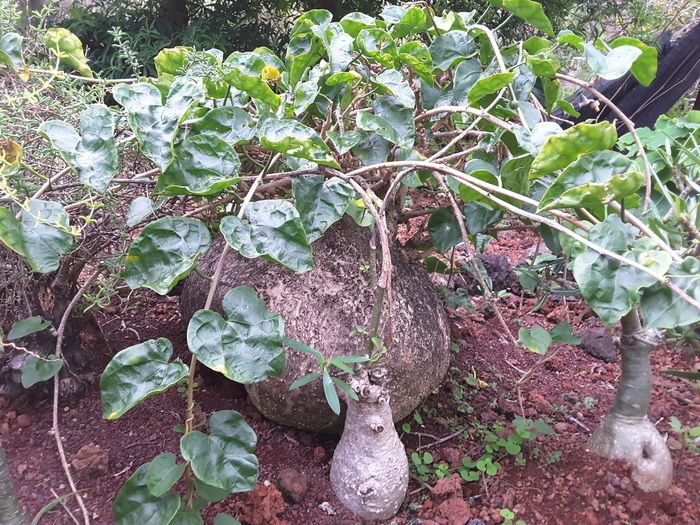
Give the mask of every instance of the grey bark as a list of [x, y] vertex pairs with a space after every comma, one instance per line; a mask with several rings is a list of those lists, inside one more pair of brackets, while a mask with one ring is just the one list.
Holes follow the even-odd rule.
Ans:
[[4, 449], [0, 445], [0, 524], [5, 525], [28, 525], [26, 518], [15, 495], [8, 464], [6, 460]]
[[659, 345], [661, 338], [659, 332], [643, 329], [636, 308], [622, 319], [622, 335], [620, 345], [622, 374], [612, 409], [592, 436], [588, 444], [589, 450], [609, 459], [621, 459], [629, 462], [632, 469], [632, 478], [642, 490], [650, 492], [665, 489], [672, 483], [673, 468], [672, 461], [668, 447], [656, 428], [649, 420], [647, 416], [651, 393], [652, 377], [650, 361], [650, 352]]
[[404, 447], [399, 438], [393, 423], [390, 405], [390, 395], [384, 385], [386, 370], [373, 369], [371, 375], [364, 371], [359, 378], [350, 378], [349, 383], [358, 396], [359, 402], [348, 398], [348, 409], [343, 434], [335, 450], [331, 466], [330, 478], [334, 492], [344, 506], [362, 518], [370, 520], [382, 520], [395, 516], [405, 497], [409, 481], [408, 464]]
[[[298, 275], [275, 263], [259, 259], [246, 259], [233, 252], [227, 260], [213, 308], [220, 309], [221, 298], [232, 287], [246, 285], [254, 288], [270, 310], [281, 314], [285, 322], [285, 334], [317, 349], [327, 357], [363, 354], [366, 341], [365, 335], [350, 337], [349, 333], [358, 327], [369, 328], [374, 295], [368, 272], [362, 271], [369, 263], [369, 231], [347, 218], [338, 222], [313, 244], [314, 269]], [[398, 248], [392, 251], [393, 267], [393, 343], [387, 344], [389, 352], [379, 363], [388, 370], [388, 387], [391, 394], [394, 420], [406, 417], [441, 383], [449, 363], [449, 328], [443, 307], [426, 272], [410, 264]], [[313, 431], [340, 432], [343, 420], [332, 412], [326, 402], [320, 380], [293, 391], [288, 390], [293, 381], [317, 369], [315, 358], [307, 354], [289, 349], [286, 355], [285, 371], [281, 377], [246, 386], [251, 400], [263, 415], [279, 423]], [[182, 287], [181, 310], [186, 321], [204, 304], [209, 282], [193, 274]], [[198, 264], [202, 271], [210, 275], [224, 244], [219, 239]], [[386, 307], [381, 318], [385, 324], [389, 313]]]

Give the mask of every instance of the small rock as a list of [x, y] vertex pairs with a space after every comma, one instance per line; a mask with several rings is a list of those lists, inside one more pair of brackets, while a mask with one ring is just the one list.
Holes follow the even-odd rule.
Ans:
[[10, 428], [8, 423], [6, 422], [2, 422], [4, 423], [0, 423], [0, 435], [8, 435], [10, 432]]
[[564, 401], [574, 405], [579, 402], [580, 399], [579, 396], [574, 393], [568, 393], [563, 396]]
[[631, 497], [627, 504], [627, 508], [630, 512], [635, 513], [639, 513], [643, 506], [643, 504], [640, 500], [635, 497]]
[[566, 423], [562, 422], [558, 422], [556, 423], [555, 423], [553, 428], [558, 434], [562, 434], [568, 432], [571, 426]]
[[5, 415], [5, 419], [9, 422], [14, 420], [15, 418], [16, 420], [17, 415], [15, 411], [7, 411]]
[[[481, 422], [487, 424], [495, 422], [498, 418], [497, 414], [491, 410], [486, 409], [482, 412], [479, 417], [480, 417]], [[508, 409], [510, 409], [510, 406], [508, 406]]]
[[308, 483], [306, 475], [293, 468], [288, 468], [279, 472], [277, 479], [278, 481], [278, 486], [282, 493], [292, 500], [293, 502], [298, 503], [304, 499], [308, 489]]
[[531, 391], [528, 395], [528, 400], [535, 405], [536, 408], [541, 412], [551, 412], [551, 405], [547, 399], [540, 393], [536, 391]]
[[318, 505], [318, 508], [324, 512], [329, 516], [336, 515], [335, 511], [332, 507], [329, 502], [325, 501]]
[[30, 426], [31, 425], [31, 421], [30, 417], [26, 414], [22, 414], [17, 417], [17, 422], [16, 420], [17, 425], [21, 428], [26, 428]]
[[471, 518], [467, 523], [467, 525], [485, 525], [485, 522], [479, 518]]
[[107, 454], [100, 446], [93, 443], [89, 443], [81, 447], [71, 462], [76, 471], [80, 472], [85, 475], [100, 475], [107, 472], [109, 459]]
[[462, 477], [456, 473], [448, 477], [439, 479], [434, 486], [430, 490], [435, 500], [442, 501], [453, 498], [457, 498], [461, 499], [463, 497], [462, 482]]
[[463, 452], [458, 449], [450, 447], [444, 447], [440, 452], [441, 457], [449, 464], [450, 468], [458, 468], [462, 466], [461, 460], [463, 456]]
[[26, 471], [28, 467], [26, 463], [22, 463], [17, 466], [17, 472], [18, 476], [22, 476]]
[[449, 525], [465, 525], [471, 517], [472, 513], [471, 509], [467, 502], [460, 498], [452, 498], [443, 502], [434, 509], [433, 518], [442, 523]]
[[327, 459], [327, 454], [324, 448], [320, 446], [318, 446], [314, 448], [313, 453], [313, 462], [317, 464], [319, 464], [323, 462]]
[[621, 479], [620, 484], [620, 488], [626, 492], [631, 492], [635, 489], [632, 482], [629, 477], [625, 477]]
[[582, 334], [580, 346], [586, 353], [596, 358], [606, 362], [614, 362], [617, 358], [617, 350], [612, 336], [607, 330], [600, 328], [593, 328], [586, 331]]
[[498, 404], [499, 408], [503, 414], [510, 415], [515, 414], [518, 409], [517, 403], [515, 401], [502, 398], [498, 398]]
[[610, 496], [614, 496], [615, 495], [617, 491], [615, 487], [614, 488], [611, 484], [607, 484], [605, 488], [605, 492]]

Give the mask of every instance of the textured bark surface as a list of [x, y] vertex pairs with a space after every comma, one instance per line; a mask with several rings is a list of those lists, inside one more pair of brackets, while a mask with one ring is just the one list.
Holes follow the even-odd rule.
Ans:
[[601, 425], [592, 435], [588, 444], [589, 450], [609, 459], [621, 459], [629, 462], [632, 469], [632, 478], [642, 490], [650, 492], [664, 489], [671, 485], [673, 473], [672, 459], [668, 447], [656, 428], [646, 417], [650, 401], [652, 377], [650, 359], [650, 353], [660, 342], [660, 335], [654, 331], [646, 331], [642, 328], [636, 309], [622, 319], [621, 358], [621, 376], [612, 410], [604, 419]]
[[[232, 287], [246, 285], [253, 287], [272, 311], [280, 313], [284, 318], [286, 336], [296, 339], [317, 349], [326, 356], [361, 354], [366, 338], [348, 336], [357, 326], [368, 327], [373, 300], [373, 292], [366, 269], [369, 259], [369, 232], [347, 218], [338, 222], [320, 239], [314, 243], [314, 270], [301, 274], [296, 274], [275, 263], [260, 259], [250, 260], [233, 253], [229, 256], [214, 305], [218, 310], [222, 296]], [[394, 266], [393, 283], [393, 342], [389, 353], [380, 363], [388, 369], [388, 386], [393, 402], [392, 408], [395, 420], [405, 417], [439, 384], [447, 370], [449, 359], [449, 331], [444, 310], [425, 271], [410, 265], [398, 249], [392, 253]], [[320, 380], [292, 392], [288, 392], [289, 385], [298, 378], [317, 369], [314, 357], [289, 349], [283, 377], [246, 386], [252, 401], [265, 416], [279, 423], [314, 431], [339, 431], [343, 420], [328, 409]], [[193, 274], [184, 285], [181, 297], [181, 310], [187, 321], [204, 303], [209, 283]], [[206, 274], [211, 274], [223, 244], [220, 238], [200, 262], [199, 266]]]
[[[408, 485], [408, 463], [404, 447], [398, 436], [393, 423], [388, 392], [381, 384], [372, 384], [365, 373], [363, 377], [350, 379], [350, 385], [358, 395], [360, 401], [348, 400], [348, 411], [342, 436], [334, 452], [330, 475], [332, 487], [339, 500], [350, 510], [364, 519], [373, 520], [387, 519], [395, 515], [405, 497]], [[375, 368], [372, 380], [379, 378], [383, 381], [383, 370]]]

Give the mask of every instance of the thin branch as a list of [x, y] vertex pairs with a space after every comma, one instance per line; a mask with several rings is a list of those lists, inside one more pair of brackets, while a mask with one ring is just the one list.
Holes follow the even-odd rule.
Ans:
[[[73, 479], [60, 435], [58, 415], [59, 411], [59, 401], [60, 381], [58, 372], [54, 377], [53, 400], [52, 428], [62, 466], [70, 487], [74, 494], [83, 515], [85, 525], [90, 525], [90, 520], [89, 513]], [[93, 273], [81, 287], [70, 302], [64, 312], [60, 321], [57, 331], [55, 351], [56, 356], [60, 358], [62, 355], [62, 346], [67, 322], [73, 310], [79, 301], [95, 280], [103, 270], [99, 269]]]

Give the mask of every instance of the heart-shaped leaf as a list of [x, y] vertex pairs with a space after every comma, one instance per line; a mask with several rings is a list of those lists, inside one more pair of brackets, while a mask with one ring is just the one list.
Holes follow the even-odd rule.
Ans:
[[190, 135], [175, 148], [173, 160], [159, 177], [155, 190], [166, 195], [211, 195], [216, 194], [237, 183], [241, 178], [237, 176], [240, 166], [240, 161], [234, 149], [220, 138], [210, 134]]
[[470, 104], [474, 104], [486, 96], [491, 95], [508, 86], [513, 80], [517, 73], [513, 71], [511, 72], [497, 73], [487, 76], [476, 81], [469, 91], [468, 98]]
[[223, 374], [230, 379], [246, 384], [257, 382], [271, 376], [279, 376], [283, 372], [285, 356], [281, 340], [284, 332], [284, 323], [280, 316], [269, 311], [251, 288], [243, 286], [231, 290], [223, 297], [222, 308], [228, 319], [211, 310], [199, 310], [193, 316], [188, 326], [187, 337], [189, 350], [206, 366]]
[[177, 283], [191, 272], [198, 258], [208, 249], [211, 239], [209, 232], [201, 221], [183, 217], [165, 217], [151, 223], [144, 228], [139, 236], [131, 245], [125, 261], [124, 277], [128, 285], [134, 289], [144, 287], [149, 288], [162, 295], [168, 293]]
[[619, 200], [636, 192], [645, 183], [645, 176], [639, 172], [637, 164], [623, 155], [607, 150], [584, 154], [566, 168], [549, 187], [542, 197], [538, 207], [539, 211], [561, 208], [593, 207], [606, 204], [613, 200]]
[[259, 131], [260, 143], [266, 149], [289, 155], [293, 157], [309, 160], [318, 164], [336, 168], [340, 167], [333, 157], [328, 147], [316, 131], [295, 120], [268, 118], [261, 126]]
[[214, 135], [226, 142], [233, 145], [245, 144], [249, 142], [254, 138], [256, 131], [256, 127], [251, 115], [243, 109], [235, 106], [225, 106], [212, 109], [193, 124], [192, 130], [197, 133]]
[[32, 316], [18, 321], [13, 324], [8, 334], [6, 339], [10, 341], [21, 338], [26, 336], [43, 330], [49, 327], [52, 323], [44, 319], [40, 316]]
[[403, 77], [400, 72], [394, 69], [387, 69], [377, 76], [373, 82], [379, 85], [395, 97], [404, 106], [411, 109], [415, 108], [415, 96], [407, 81]]
[[458, 244], [462, 242], [461, 230], [455, 218], [451, 208], [440, 208], [431, 215], [428, 222], [428, 228], [431, 241], [439, 253], [445, 253]]
[[641, 52], [639, 56], [633, 63], [630, 70], [633, 76], [644, 86], [649, 86], [656, 76], [658, 64], [658, 52], [656, 48], [645, 44], [637, 39], [629, 37], [619, 37], [612, 41], [610, 45], [613, 49], [623, 46], [630, 46], [638, 48]]
[[352, 187], [344, 181], [335, 177], [325, 181], [322, 175], [304, 175], [293, 178], [292, 189], [294, 197], [294, 204], [299, 214], [310, 244], [320, 237], [330, 226], [342, 217], [355, 193]]
[[80, 126], [82, 136], [78, 135], [72, 126], [62, 121], [52, 120], [43, 122], [39, 127], [38, 132], [49, 140], [54, 148], [58, 150], [61, 157], [64, 161], [78, 171], [81, 182], [90, 186], [101, 193], [106, 190], [116, 171], [118, 162], [116, 144], [114, 138], [115, 120], [109, 108], [102, 104], [94, 104], [87, 109], [81, 118]]
[[194, 473], [199, 479], [212, 486], [227, 490], [229, 493], [246, 492], [254, 489], [258, 475], [258, 458], [253, 454], [257, 440], [256, 436], [241, 414], [232, 410], [214, 412], [209, 419], [210, 434], [206, 435], [198, 431], [189, 432], [182, 437], [180, 445], [183, 457], [189, 462]]
[[73, 241], [70, 233], [69, 216], [60, 204], [55, 202], [32, 199], [28, 203], [26, 208], [22, 208], [20, 215], [20, 221], [17, 221], [11, 211], [4, 207], [0, 207], [0, 239], [11, 249], [25, 258], [34, 271], [42, 273], [50, 273], [58, 269], [60, 257], [71, 249]]
[[396, 98], [389, 96], [383, 96], [376, 99], [373, 105], [374, 113], [364, 111], [357, 113], [357, 127], [365, 131], [373, 131], [383, 138], [403, 148], [410, 148], [414, 145], [415, 133], [415, 128], [412, 111], [401, 103]]
[[559, 134], [549, 136], [544, 143], [532, 164], [530, 172], [530, 179], [536, 178], [566, 167], [583, 155], [594, 151], [607, 150], [614, 146], [617, 140], [617, 133], [614, 124], [606, 121], [595, 124], [580, 123]]
[[497, 7], [506, 9], [535, 27], [539, 29], [548, 35], [554, 36], [552, 25], [545, 13], [541, 4], [532, 0], [488, 0]]
[[252, 258], [264, 256], [285, 266], [298, 273], [310, 270], [313, 266], [312, 251], [298, 211], [289, 202], [281, 200], [264, 200], [250, 203], [245, 211], [243, 220], [233, 216], [227, 216], [221, 221], [220, 230], [227, 242], [245, 257]]
[[103, 408], [103, 418], [110, 420], [116, 419], [145, 399], [168, 389], [187, 376], [188, 368], [180, 359], [170, 362], [173, 351], [172, 345], [168, 339], [160, 338], [155, 340], [151, 340], [126, 348], [115, 355], [105, 369], [100, 380], [101, 397]]
[[185, 464], [177, 464], [177, 459], [174, 453], [165, 452], [158, 455], [150, 462], [146, 474], [146, 481], [149, 492], [154, 496], [159, 497], [165, 495], [181, 477], [185, 470]]
[[[651, 286], [657, 282], [655, 278], [642, 271], [588, 249], [574, 260], [573, 273], [583, 295], [591, 308], [605, 324], [612, 325], [639, 303], [639, 290]], [[639, 241], [631, 251], [627, 249], [633, 238], [633, 229], [622, 223], [616, 215], [611, 215], [604, 221], [592, 227], [589, 236], [591, 241], [637, 262], [663, 276], [669, 268], [672, 261], [669, 255], [656, 249], [652, 242]]]
[[[646, 328], [671, 328], [690, 325], [700, 321], [700, 310], [689, 306], [685, 301], [679, 299], [677, 295], [662, 284], [658, 284], [643, 290], [640, 305], [640, 310], [644, 318]], [[668, 277], [670, 281], [696, 300], [700, 302], [700, 259], [693, 257], [686, 257], [681, 263], [674, 262], [669, 268]]]
[[11, 32], [5, 34], [0, 37], [0, 63], [15, 71], [18, 71], [24, 67], [24, 60], [22, 54], [22, 47], [23, 37], [17, 33]]
[[129, 125], [136, 137], [143, 154], [150, 159], [163, 171], [172, 159], [172, 146], [178, 126], [187, 115], [194, 104], [204, 99], [204, 90], [200, 84], [184, 77], [178, 77], [171, 83], [165, 103], [157, 87], [149, 83], [121, 84], [116, 86], [113, 91], [114, 99], [125, 108], [127, 112]]
[[596, 47], [586, 42], [584, 46], [586, 58], [592, 70], [598, 75], [604, 79], [609, 80], [614, 80], [621, 77], [627, 73], [635, 62], [642, 54], [642, 50], [637, 47], [628, 45], [621, 45], [613, 49], [606, 54], [601, 53]]
[[472, 55], [476, 50], [476, 45], [472, 37], [465, 31], [454, 30], [443, 34], [437, 37], [431, 44], [429, 49], [435, 69], [442, 71], [448, 70], [459, 62]]
[[63, 360], [59, 357], [55, 355], [51, 355], [45, 358], [31, 355], [26, 358], [21, 370], [21, 382], [24, 388], [28, 388], [39, 382], [45, 381], [51, 378], [60, 371], [63, 365]]
[[68, 30], [64, 28], [49, 28], [45, 34], [45, 45], [58, 57], [61, 62], [66, 64], [85, 77], [92, 78], [94, 77], [85, 57], [82, 44], [78, 37]]
[[388, 68], [394, 67], [395, 60], [397, 57], [397, 50], [395, 40], [385, 31], [381, 29], [363, 29], [356, 37], [355, 44], [360, 53], [366, 57], [371, 61], [378, 63]]
[[529, 331], [525, 328], [520, 328], [518, 334], [520, 342], [530, 351], [543, 355], [546, 353], [552, 341], [552, 337], [548, 331], [539, 326], [535, 326]]
[[146, 463], [138, 468], [120, 489], [115, 498], [113, 508], [116, 525], [158, 525], [169, 524], [180, 508], [181, 502], [180, 497], [177, 493], [170, 492], [160, 496], [155, 496], [148, 490], [147, 474], [151, 463]]

